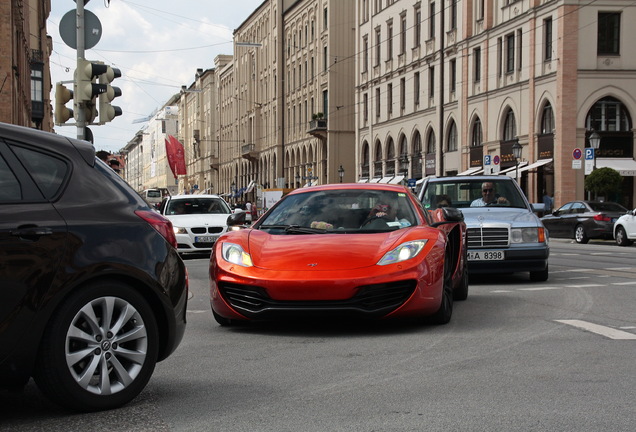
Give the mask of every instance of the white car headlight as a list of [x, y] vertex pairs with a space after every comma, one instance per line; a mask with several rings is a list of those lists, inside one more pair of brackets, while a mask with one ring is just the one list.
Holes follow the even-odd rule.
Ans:
[[173, 229], [175, 234], [187, 234], [187, 232], [186, 228], [174, 226]]
[[251, 256], [243, 250], [242, 246], [232, 243], [222, 243], [222, 255], [223, 259], [231, 263], [239, 265], [245, 267], [250, 267], [254, 264], [252, 264]]
[[415, 240], [404, 243], [400, 245], [394, 249], [386, 253], [382, 258], [376, 265], [385, 265], [392, 264], [404, 261], [413, 258], [419, 254], [427, 242], [427, 240]]

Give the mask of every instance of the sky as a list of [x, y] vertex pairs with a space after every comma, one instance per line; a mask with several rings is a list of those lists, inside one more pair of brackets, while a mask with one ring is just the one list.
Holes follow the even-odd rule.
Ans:
[[[193, 83], [197, 68], [208, 69], [214, 68], [214, 58], [220, 54], [233, 54], [232, 34], [264, 0], [235, 0], [230, 4], [225, 0], [91, 0], [84, 6], [97, 16], [102, 26], [102, 36], [97, 44], [85, 52], [86, 60], [101, 61], [120, 70], [123, 76], [110, 83], [122, 89], [122, 95], [111, 103], [122, 108], [123, 115], [102, 126], [90, 125], [96, 150], [106, 150], [113, 153], [123, 148], [146, 123], [132, 123], [148, 116], [180, 91], [182, 85], [188, 86]], [[66, 13], [77, 8], [74, 0], [51, 0], [52, 10], [47, 22], [48, 34], [53, 38], [53, 51], [50, 58], [51, 80], [54, 88], [50, 99], [54, 101], [55, 82], [72, 81], [76, 63], [76, 50], [67, 46], [62, 39], [59, 32], [60, 21]], [[75, 126], [55, 126], [55, 131], [61, 135], [76, 137], [77, 131]], [[73, 84], [64, 84], [71, 89]]]

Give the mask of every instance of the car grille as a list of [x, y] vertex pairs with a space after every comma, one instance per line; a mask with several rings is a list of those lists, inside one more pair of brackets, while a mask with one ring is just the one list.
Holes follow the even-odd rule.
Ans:
[[496, 228], [478, 227], [480, 228], [471, 228], [467, 229], [467, 244], [469, 249], [478, 248], [509, 247], [509, 230], [507, 227], [503, 228], [500, 227]]
[[330, 311], [334, 312], [341, 311], [353, 311], [369, 315], [383, 315], [395, 309], [404, 303], [412, 294], [416, 286], [416, 281], [411, 280], [364, 286], [359, 287], [358, 293], [350, 299], [329, 301], [283, 301], [271, 299], [263, 288], [236, 284], [223, 284], [219, 287], [222, 295], [230, 305], [247, 316], [255, 318], [264, 316], [273, 312], [292, 311]]
[[191, 230], [193, 234], [201, 234], [210, 233], [214, 234], [216, 233], [220, 233], [223, 231], [223, 227], [192, 227]]

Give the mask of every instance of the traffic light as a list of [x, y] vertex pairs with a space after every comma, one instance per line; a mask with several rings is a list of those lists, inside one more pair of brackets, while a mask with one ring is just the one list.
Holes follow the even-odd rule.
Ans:
[[99, 76], [99, 85], [103, 87], [104, 91], [99, 94], [99, 124], [102, 125], [113, 120], [117, 116], [123, 115], [120, 107], [111, 105], [113, 99], [122, 95], [121, 88], [112, 86], [109, 84], [116, 78], [121, 77], [121, 70], [107, 66], [106, 71]]
[[81, 109], [85, 112], [84, 121], [87, 124], [91, 124], [97, 115], [96, 99], [99, 94], [103, 91], [99, 84], [95, 83], [97, 77], [106, 70], [107, 66], [103, 64], [82, 59], [78, 59], [78, 66], [75, 73], [75, 88], [74, 95], [75, 117], [78, 122], [79, 120], [78, 116]]
[[73, 91], [67, 88], [60, 82], [56, 83], [55, 102], [55, 108], [54, 117], [56, 125], [62, 125], [72, 117], [73, 117], [73, 110], [66, 107], [65, 104], [73, 98]]

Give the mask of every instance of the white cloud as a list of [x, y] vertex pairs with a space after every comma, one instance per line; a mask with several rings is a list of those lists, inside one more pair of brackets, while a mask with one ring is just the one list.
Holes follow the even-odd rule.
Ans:
[[[209, 69], [214, 67], [214, 57], [219, 54], [232, 54], [232, 33], [262, 2], [262, 0], [239, 0], [240, 7], [230, 6], [224, 1], [212, 0], [180, 0], [176, 1], [158, 0], [111, 0], [109, 7], [105, 7], [106, 1], [95, 0], [86, 4], [86, 9], [94, 13], [99, 19], [102, 25], [103, 34], [98, 44], [86, 52], [86, 59], [102, 61], [120, 69], [123, 75], [112, 84], [122, 89], [122, 95], [112, 103], [121, 107], [125, 114], [102, 126], [91, 126], [97, 148], [115, 152], [124, 146], [144, 124], [132, 124], [133, 120], [144, 117], [163, 104], [184, 85], [191, 85], [197, 68]], [[51, 71], [53, 86], [59, 81], [72, 81], [77, 51], [65, 45], [59, 35], [58, 28], [61, 18], [67, 11], [76, 9], [75, 1], [69, 0], [54, 0], [48, 23], [48, 32], [53, 39], [53, 53], [51, 57]], [[71, 137], [76, 136], [76, 127], [56, 126], [56, 132]]]

